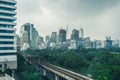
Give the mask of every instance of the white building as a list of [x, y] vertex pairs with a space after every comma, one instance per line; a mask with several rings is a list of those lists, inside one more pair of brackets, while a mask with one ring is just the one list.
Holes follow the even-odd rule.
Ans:
[[17, 69], [17, 58], [15, 54], [16, 54], [16, 49], [14, 40], [15, 32], [16, 29], [13, 27], [16, 25], [15, 20], [16, 22], [16, 17], [14, 17], [16, 14], [15, 9], [16, 11], [16, 7], [15, 4], [16, 6], [16, 1], [14, 0], [0, 0], [0, 70], [5, 71], [3, 70], [7, 68], [12, 69]]
[[93, 43], [93, 48], [98, 48], [96, 49], [100, 48], [104, 48], [101, 40], [94, 40]]
[[28, 43], [30, 46], [28, 38], [28, 33], [29, 32], [25, 31], [20, 35], [20, 50], [23, 50], [24, 43]]
[[76, 40], [71, 40], [70, 43], [69, 49], [77, 49], [77, 45]]
[[118, 40], [113, 40], [112, 46], [118, 48], [120, 48], [120, 40], [116, 39]]
[[29, 45], [28, 43], [24, 43], [22, 48], [20, 49], [22, 50], [26, 50], [31, 47]]
[[81, 28], [79, 34], [79, 36], [82, 40], [84, 37], [84, 32], [83, 28]]
[[43, 50], [41, 49], [46, 49], [46, 47], [47, 47], [45, 43], [40, 43], [42, 44], [38, 45], [38, 49]]
[[36, 42], [36, 48], [37, 48], [41, 47], [39, 46], [45, 44], [44, 41], [43, 37], [39, 36], [38, 36], [35, 42]]
[[92, 48], [92, 43], [90, 37], [86, 37], [85, 39], [84, 37], [84, 41], [83, 44], [85, 48]]
[[0, 80], [16, 80], [14, 78], [6, 74], [4, 75], [0, 75]]
[[17, 50], [18, 51], [20, 51], [20, 39], [19, 35], [16, 34], [15, 37], [15, 42]]
[[52, 48], [56, 48], [56, 43], [54, 42], [50, 42], [50, 47]]
[[[23, 48], [23, 44], [26, 43], [28, 43], [31, 49], [32, 48], [37, 48], [37, 44], [36, 44], [38, 36], [38, 33], [34, 26], [34, 24], [26, 23], [22, 25], [20, 29], [20, 36], [21, 42], [20, 40], [21, 45], [20, 43], [21, 47], [22, 48]], [[26, 38], [27, 42], [24, 41]]]

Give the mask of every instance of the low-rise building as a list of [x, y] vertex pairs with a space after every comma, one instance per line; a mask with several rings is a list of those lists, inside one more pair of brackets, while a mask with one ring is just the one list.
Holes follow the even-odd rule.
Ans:
[[70, 43], [69, 49], [77, 49], [77, 44], [76, 40], [71, 40]]
[[0, 75], [0, 80], [15, 80], [15, 79], [7, 74], [2, 74], [4, 75]]

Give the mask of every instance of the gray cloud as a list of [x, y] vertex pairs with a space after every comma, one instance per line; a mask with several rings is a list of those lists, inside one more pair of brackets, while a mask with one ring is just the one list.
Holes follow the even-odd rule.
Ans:
[[71, 16], [72, 17], [78, 16], [83, 17], [93, 16], [98, 15], [105, 12], [107, 10], [112, 8], [117, 5], [120, 1], [120, 0], [40, 0], [36, 1], [30, 0], [18, 0], [19, 4], [18, 2], [18, 8], [21, 12], [22, 13], [30, 14], [37, 13], [35, 14], [39, 13], [43, 13], [42, 12], [40, 8], [42, 6], [47, 8], [51, 10], [51, 12], [52, 10], [54, 14], [58, 16], [69, 17]]
[[41, 13], [40, 4], [40, 0], [36, 1], [38, 2], [31, 0], [18, 0], [17, 3], [17, 8], [19, 11], [19, 13], [23, 13], [23, 15], [29, 14], [27, 15], [32, 14], [36, 14]]
[[55, 15], [70, 17], [70, 16], [73, 17], [79, 17], [77, 16], [84, 17], [93, 16], [98, 15], [105, 12], [107, 10], [112, 8], [117, 5], [120, 1], [120, 0], [48, 0], [50, 1], [46, 0], [45, 2], [47, 2], [43, 5], [53, 11]]
[[[110, 35], [114, 37], [115, 38], [119, 38], [120, 31], [119, 33], [120, 23], [119, 24], [120, 15], [119, 17], [120, 11], [119, 12], [120, 7], [120, 0], [39, 0], [35, 1], [31, 0], [18, 0], [18, 5], [17, 3], [18, 9], [18, 26], [19, 26], [29, 21], [36, 25], [36, 27], [39, 31], [41, 35], [45, 35], [46, 34], [51, 33], [51, 31], [56, 31], [58, 30], [58, 26], [65, 26], [64, 28], [66, 28], [66, 26], [64, 25], [67, 25], [69, 22], [71, 26], [73, 24], [78, 26], [78, 25], [82, 24], [85, 29], [86, 33], [95, 38], [99, 38], [99, 39], [103, 38], [107, 35]], [[45, 13], [43, 9], [45, 9], [49, 11]], [[76, 28], [80, 28], [80, 25], [79, 27]], [[50, 15], [49, 13], [50, 10]], [[47, 17], [46, 15], [47, 13]], [[47, 26], [47, 30], [46, 28]]]

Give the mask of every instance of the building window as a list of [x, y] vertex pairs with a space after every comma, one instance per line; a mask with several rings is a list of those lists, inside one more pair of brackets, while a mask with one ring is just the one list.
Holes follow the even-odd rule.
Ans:
[[0, 33], [14, 33], [14, 31], [6, 30], [0, 30]]
[[10, 42], [12, 41], [8, 42], [4, 41], [0, 41], [0, 44], [14, 44], [14, 42]]
[[0, 64], [0, 68], [2, 68], [2, 64]]
[[0, 36], [0, 39], [14, 39], [14, 37], [12, 36]]
[[0, 56], [7, 55], [15, 55], [17, 53], [0, 53]]
[[2, 10], [13, 11], [13, 9], [5, 8], [0, 8], [0, 10]]
[[15, 48], [13, 47], [0, 47], [0, 50], [13, 50]]
[[16, 4], [8, 2], [0, 1], [1, 4], [10, 5], [10, 6], [14, 6]]
[[7, 64], [4, 64], [4, 68], [7, 68]]

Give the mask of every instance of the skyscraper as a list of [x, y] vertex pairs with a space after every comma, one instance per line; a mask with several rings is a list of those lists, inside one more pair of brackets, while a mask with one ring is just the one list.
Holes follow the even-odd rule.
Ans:
[[79, 34], [79, 36], [82, 40], [84, 37], [84, 32], [83, 28], [81, 28]]
[[31, 29], [32, 33], [30, 35], [32, 39], [31, 38], [30, 42], [32, 48], [37, 48], [37, 44], [36, 44], [38, 36], [38, 32], [33, 25]]
[[76, 40], [76, 42], [79, 38], [79, 31], [75, 29], [72, 30], [71, 38], [72, 40]]
[[[26, 33], [28, 37], [28, 44], [29, 44], [31, 48], [37, 48], [36, 42], [38, 37], [38, 33], [36, 29], [35, 30], [34, 25], [29, 23], [25, 23], [25, 24], [21, 26], [20, 31], [20, 41], [23, 41], [24, 40], [23, 35], [24, 37], [23, 33], [24, 35], [26, 31], [28, 33]], [[21, 49], [23, 45], [25, 43], [23, 42], [20, 43], [23, 43], [23, 44], [21, 44]]]
[[17, 49], [17, 52], [20, 51], [20, 39], [19, 35], [16, 34], [15, 37], [15, 41]]
[[20, 50], [25, 50], [23, 49], [24, 45], [24, 44], [28, 44], [30, 46], [28, 38], [28, 32], [26, 31], [24, 31], [21, 36], [20, 39]]
[[64, 29], [60, 29], [59, 32], [59, 42], [66, 42], [66, 30]]
[[45, 43], [51, 42], [50, 41], [50, 36], [48, 35], [46, 36], [45, 37]]
[[52, 42], [56, 43], [57, 41], [57, 32], [52, 32], [51, 37], [51, 42]]
[[17, 68], [17, 58], [15, 54], [16, 54], [16, 48], [14, 40], [15, 32], [16, 29], [13, 27], [16, 25], [15, 20], [16, 22], [16, 17], [14, 17], [16, 14], [15, 9], [16, 11], [16, 7], [15, 4], [16, 6], [16, 1], [14, 0], [0, 0], [0, 70], [4, 71], [4, 70], [8, 68], [13, 70]]
[[32, 40], [32, 36], [31, 33], [32, 35], [32, 30], [31, 30], [33, 26], [33, 24], [27, 23], [25, 23], [25, 24], [21, 26], [20, 31], [21, 38], [23, 34], [26, 30], [27, 31], [28, 37], [28, 43], [31, 47], [30, 43], [31, 44], [30, 40], [31, 41]]
[[105, 48], [111, 48], [112, 46], [112, 42], [111, 37], [106, 37], [105, 44]]
[[90, 37], [86, 37], [85, 39], [84, 37], [84, 47], [87, 48], [91, 48], [92, 47], [92, 43]]

